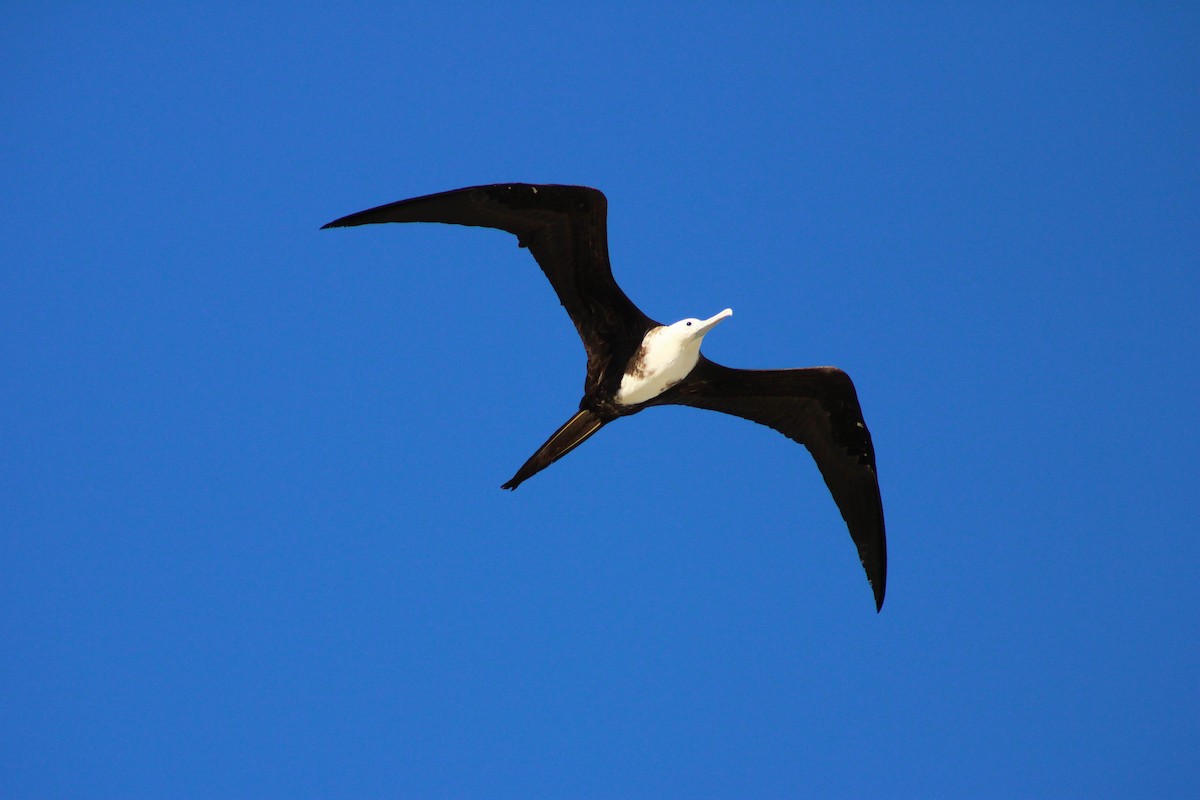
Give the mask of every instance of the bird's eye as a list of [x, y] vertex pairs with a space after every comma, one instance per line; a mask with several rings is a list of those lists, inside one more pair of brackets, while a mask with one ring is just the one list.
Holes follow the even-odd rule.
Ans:
[[693, 323], [690, 321], [689, 321], [685, 324], [689, 327], [692, 326]]

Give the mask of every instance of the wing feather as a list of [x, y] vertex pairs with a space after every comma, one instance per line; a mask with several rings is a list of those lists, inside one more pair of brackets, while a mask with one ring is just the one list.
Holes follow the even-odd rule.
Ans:
[[887, 564], [885, 529], [873, 447], [851, 379], [845, 372], [831, 367], [779, 370], [744, 370], [725, 367], [703, 357], [686, 380], [662, 396], [661, 402], [686, 405], [735, 415], [770, 427], [806, 447], [812, 455], [846, 523], [874, 593], [878, 610], [882, 605], [885, 592]]
[[602, 378], [614, 379], [613, 371], [621, 369], [636, 350], [645, 332], [657, 324], [631, 302], [613, 278], [608, 253], [606, 222], [607, 200], [601, 191], [588, 187], [555, 185], [499, 184], [464, 188], [391, 203], [336, 219], [323, 228], [391, 222], [435, 222], [501, 229], [517, 236], [520, 246], [529, 248], [579, 332], [588, 356], [588, 390], [595, 390]]

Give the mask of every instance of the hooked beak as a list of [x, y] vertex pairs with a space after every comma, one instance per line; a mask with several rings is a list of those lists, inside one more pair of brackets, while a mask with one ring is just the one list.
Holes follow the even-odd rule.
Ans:
[[710, 318], [701, 322], [698, 329], [694, 335], [698, 338], [703, 336], [720, 322], [733, 314], [732, 310], [728, 308]]

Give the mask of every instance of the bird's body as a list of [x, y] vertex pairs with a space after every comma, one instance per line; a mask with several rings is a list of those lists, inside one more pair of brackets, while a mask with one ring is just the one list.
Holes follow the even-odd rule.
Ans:
[[886, 541], [873, 449], [852, 382], [843, 371], [830, 367], [763, 371], [730, 369], [710, 361], [699, 352], [702, 337], [733, 312], [729, 308], [706, 320], [687, 319], [665, 326], [650, 319], [627, 298], [613, 279], [607, 253], [606, 200], [599, 190], [575, 186], [506, 184], [466, 188], [392, 203], [335, 220], [324, 228], [387, 222], [437, 222], [496, 228], [516, 235], [521, 246], [530, 249], [577, 328], [587, 352], [587, 373], [579, 410], [534, 453], [503, 488], [512, 489], [578, 446], [608, 423], [654, 405], [679, 404], [725, 412], [767, 425], [809, 448], [847, 524], [874, 592], [877, 608], [882, 607], [886, 578]]
[[623, 406], [637, 406], [648, 402], [684, 380], [699, 362], [701, 340], [704, 334], [719, 322], [733, 313], [730, 308], [708, 320], [686, 319], [669, 326], [658, 326], [647, 331], [637, 352], [627, 363], [615, 397], [616, 402]]

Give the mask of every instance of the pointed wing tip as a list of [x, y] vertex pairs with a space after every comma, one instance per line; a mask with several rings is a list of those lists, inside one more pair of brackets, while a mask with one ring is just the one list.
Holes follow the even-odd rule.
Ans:
[[881, 547], [877, 550], [867, 545], [867, 540], [860, 537], [853, 537], [855, 545], [859, 548], [859, 559], [869, 585], [872, 591], [877, 613], [881, 611], [885, 599], [887, 576], [886, 546], [881, 539]]
[[864, 562], [863, 564], [864, 570], [868, 572], [867, 576], [868, 582], [872, 590], [877, 613], [881, 612], [885, 597], [886, 587], [886, 565], [882, 574], [873, 574]]
[[385, 215], [381, 215], [381, 211], [388, 209], [397, 204], [394, 203], [357, 212], [340, 217], [321, 226], [321, 230], [332, 228], [350, 227], [390, 221]]
[[[881, 612], [885, 598], [887, 578], [887, 572], [886, 549], [883, 549], [881, 558], [879, 553], [865, 552], [860, 549], [860, 563], [865, 573], [869, 585], [872, 591], [877, 613]], [[854, 543], [860, 544], [857, 538]]]

